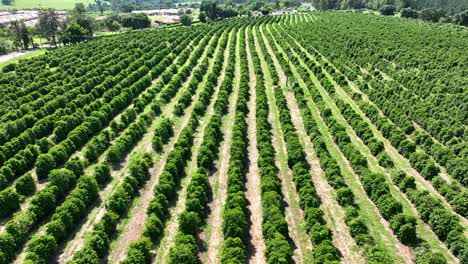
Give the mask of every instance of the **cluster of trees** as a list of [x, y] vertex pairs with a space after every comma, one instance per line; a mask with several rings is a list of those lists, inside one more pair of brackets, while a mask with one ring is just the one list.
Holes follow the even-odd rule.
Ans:
[[227, 18], [232, 17], [236, 17], [238, 14], [237, 10], [232, 6], [228, 5], [224, 7], [220, 6], [217, 1], [209, 0], [205, 0], [201, 2], [199, 19], [202, 23], [207, 21], [207, 19], [214, 21], [215, 20]]
[[[468, 241], [464, 233], [464, 228], [457, 217], [443, 206], [442, 202], [426, 191], [417, 190], [414, 177], [407, 175], [404, 172], [398, 171], [392, 174], [392, 180], [399, 186], [400, 190], [406, 193], [408, 197], [415, 206], [424, 222], [428, 223], [434, 232], [447, 246], [460, 261], [462, 263], [468, 261]], [[426, 257], [422, 256], [419, 258], [423, 259]]]
[[138, 29], [142, 29], [151, 27], [151, 21], [147, 15], [142, 13], [138, 13], [124, 14], [115, 13], [106, 17], [106, 19], [101, 22], [98, 26], [104, 27], [111, 31], [118, 31], [122, 27], [134, 29], [134, 30]]
[[[52, 170], [49, 175], [49, 181], [44, 188], [39, 191], [31, 198], [29, 207], [14, 216], [15, 217], [5, 224], [5, 231], [0, 234], [0, 253], [2, 263], [9, 263], [14, 259], [18, 251], [29, 238], [36, 225], [52, 213], [58, 204], [76, 184], [77, 178], [78, 176], [68, 169]], [[52, 243], [52, 249], [54, 248], [54, 244]]]
[[443, 2], [438, 1], [418, 0], [335, 0], [313, 0], [312, 2], [315, 8], [322, 10], [349, 9], [368, 9], [379, 10], [382, 15], [389, 15], [393, 16], [397, 11], [400, 11], [402, 17], [409, 18], [419, 18], [423, 20], [435, 22], [442, 20], [466, 26], [468, 26], [468, 4], [455, 0]]
[[[111, 195], [105, 200], [106, 211], [101, 219], [87, 235], [82, 249], [75, 253], [70, 263], [99, 263], [107, 253], [109, 248], [110, 240], [115, 231], [120, 218], [127, 212], [130, 204], [139, 194], [139, 189], [143, 187], [145, 182], [149, 179], [149, 170], [153, 164], [151, 153], [145, 153], [142, 155], [133, 157], [130, 161], [129, 170], [129, 174], [123, 178], [122, 182]], [[60, 230], [60, 225], [55, 225], [53, 221], [48, 227], [52, 225], [50, 233], [63, 236], [63, 233], [58, 232]], [[34, 257], [39, 253], [33, 250], [29, 250], [37, 254], [30, 254]], [[44, 235], [44, 240], [48, 237]], [[72, 225], [76, 223], [74, 221]]]

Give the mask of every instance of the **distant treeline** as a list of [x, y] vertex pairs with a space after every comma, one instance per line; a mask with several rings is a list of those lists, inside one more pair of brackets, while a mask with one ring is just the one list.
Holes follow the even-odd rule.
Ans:
[[468, 1], [464, 0], [312, 0], [313, 5], [318, 9], [324, 10], [337, 9], [358, 9], [367, 8], [371, 9], [378, 10], [387, 5], [393, 5], [399, 9], [406, 8], [411, 8], [419, 10], [431, 8], [432, 9], [440, 9], [444, 11], [448, 15], [452, 15], [457, 14], [463, 11], [468, 10]]

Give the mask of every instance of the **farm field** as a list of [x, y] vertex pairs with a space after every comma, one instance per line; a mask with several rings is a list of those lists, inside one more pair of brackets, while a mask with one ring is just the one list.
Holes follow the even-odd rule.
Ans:
[[86, 7], [90, 3], [95, 2], [91, 0], [14, 0], [12, 5], [8, 5], [0, 4], [0, 10], [21, 9], [27, 9], [48, 8], [52, 8], [56, 9], [61, 10], [73, 9], [76, 3], [83, 3]]
[[468, 166], [467, 121], [468, 31], [461, 28], [366, 14], [335, 12], [312, 12], [302, 14], [238, 18], [191, 26], [129, 32], [56, 49], [2, 66], [0, 80], [0, 263], [302, 263], [419, 263], [468, 263]]

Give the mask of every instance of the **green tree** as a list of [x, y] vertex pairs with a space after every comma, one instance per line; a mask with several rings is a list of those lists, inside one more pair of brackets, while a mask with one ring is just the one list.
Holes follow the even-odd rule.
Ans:
[[405, 8], [401, 9], [401, 17], [408, 18], [417, 18], [418, 16], [418, 15], [417, 11], [412, 9], [413, 8]]
[[210, 20], [215, 20], [218, 16], [219, 9], [218, 6], [217, 2], [212, 0], [207, 0], [209, 1], [202, 1], [202, 2], [200, 6], [200, 13], [204, 12]]
[[60, 23], [58, 19], [58, 16], [56, 12], [52, 9], [47, 9], [45, 10], [41, 10], [39, 13], [38, 24], [36, 24], [36, 27], [41, 36], [47, 39], [51, 44], [55, 46], [57, 45], [56, 36], [58, 35], [58, 31]]
[[33, 193], [36, 187], [34, 180], [30, 173], [27, 173], [18, 179], [15, 184], [15, 188], [19, 195], [29, 195]]
[[379, 10], [382, 15], [388, 16], [392, 16], [394, 15], [396, 11], [396, 7], [393, 5], [385, 5]]
[[89, 32], [87, 30], [76, 23], [70, 23], [64, 31], [63, 31], [61, 36], [61, 40], [63, 44], [73, 44], [81, 42], [87, 39], [88, 37]]
[[182, 25], [186, 26], [190, 26], [192, 23], [192, 16], [187, 14], [184, 14], [180, 16], [180, 21]]
[[0, 214], [0, 218], [3, 217], [7, 216], [11, 214], [18, 209], [19, 209], [19, 195], [12, 188], [8, 188], [0, 192], [0, 203], [1, 207]]
[[49, 154], [42, 154], [40, 155], [39, 155], [35, 163], [36, 171], [36, 173], [39, 179], [43, 179], [47, 177], [48, 173], [57, 165], [53, 156]]

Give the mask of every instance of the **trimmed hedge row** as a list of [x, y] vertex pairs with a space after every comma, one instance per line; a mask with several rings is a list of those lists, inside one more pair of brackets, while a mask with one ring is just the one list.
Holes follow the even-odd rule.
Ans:
[[265, 243], [267, 247], [266, 255], [268, 263], [277, 263], [283, 260], [290, 264], [292, 261], [293, 250], [289, 242], [290, 239], [288, 229], [288, 225], [285, 219], [284, 196], [281, 189], [282, 183], [278, 176], [279, 171], [275, 163], [275, 154], [271, 129], [271, 125], [268, 120], [269, 112], [269, 108], [267, 96], [265, 90], [265, 82], [260, 60], [255, 48], [255, 43], [253, 38], [253, 34], [249, 34], [249, 47], [256, 77], [256, 117], [257, 139], [257, 147], [259, 151], [259, 156], [258, 163], [261, 180], [261, 194], [263, 222], [262, 224]]
[[[319, 207], [321, 202], [316, 193], [309, 170], [310, 166], [307, 162], [305, 154], [298, 135], [292, 122], [289, 108], [288, 108], [286, 99], [281, 88], [274, 88], [274, 94], [279, 111], [279, 117], [286, 145], [288, 156], [288, 163], [289, 167], [292, 171], [295, 184], [299, 197], [300, 206], [304, 212], [306, 227], [312, 242], [315, 246], [313, 253], [315, 263], [339, 263], [339, 252], [333, 244], [332, 239], [332, 233], [323, 217], [323, 212]], [[281, 66], [287, 74], [292, 71], [286, 61], [282, 60], [279, 55]], [[260, 46], [264, 54], [269, 54], [265, 43], [260, 40]], [[269, 42], [274, 43], [271, 36], [267, 34], [266, 36]], [[270, 75], [277, 76], [276, 70], [272, 71], [270, 67]], [[273, 48], [273, 52], [280, 54], [278, 50]], [[274, 64], [271, 58], [269, 64]], [[260, 34], [258, 38], [262, 39]]]
[[[49, 203], [49, 206], [54, 206], [55, 202], [51, 203]], [[41, 196], [42, 194], [43, 193], [39, 194], [38, 192], [38, 196], [41, 197], [43, 196]], [[111, 100], [113, 101], [116, 99], [114, 98]], [[55, 161], [53, 159], [50, 160]], [[133, 76], [132, 78], [134, 78]], [[156, 92], [156, 89], [155, 90]], [[34, 201], [34, 198], [33, 199]]]
[[[173, 200], [177, 194], [177, 187], [179, 186], [181, 178], [185, 175], [185, 165], [190, 159], [194, 136], [199, 123], [197, 113], [193, 114], [188, 124], [183, 130], [173, 150], [169, 155], [165, 166], [158, 182], [154, 189], [154, 196], [147, 210], [147, 215], [143, 235], [139, 240], [131, 244], [127, 253], [127, 258], [121, 263], [151, 263], [151, 255], [150, 250], [156, 246], [164, 232], [165, 223], [169, 216], [169, 201]], [[224, 33], [216, 44], [220, 46], [218, 53], [215, 58], [211, 72], [207, 74], [208, 78], [202, 89], [200, 96], [197, 102], [193, 102], [194, 106], [199, 106], [200, 115], [204, 113], [208, 105], [206, 102], [209, 100], [208, 94], [212, 94], [217, 81], [214, 77], [218, 75], [222, 67], [223, 51], [227, 44], [227, 38]], [[192, 236], [177, 235], [176, 240], [176, 244], [185, 244], [181, 248], [180, 256], [187, 256], [189, 262], [196, 259], [196, 254], [197, 248], [190, 245], [196, 244]], [[205, 193], [207, 192], [206, 171], [197, 171], [192, 180], [200, 185], [195, 191], [202, 196], [198, 198], [206, 197]], [[183, 222], [189, 226], [198, 224], [195, 222], [191, 222], [197, 219], [194, 214], [188, 214], [187, 218], [181, 219], [181, 226]], [[193, 206], [197, 207], [197, 200], [193, 199]], [[205, 103], [200, 105], [200, 100], [207, 100]], [[198, 206], [204, 206], [206, 203], [199, 203]]]
[[[146, 153], [141, 156], [136, 157], [130, 160], [129, 170], [129, 174], [123, 178], [122, 182], [112, 194], [105, 200], [106, 212], [102, 218], [86, 236], [83, 248], [76, 252], [69, 263], [100, 263], [100, 259], [104, 258], [108, 251], [111, 238], [115, 231], [120, 218], [126, 213], [131, 203], [139, 194], [139, 190], [143, 187], [150, 176], [149, 171], [153, 164], [151, 154]], [[58, 240], [67, 237], [59, 235], [62, 233], [56, 233], [58, 227], [53, 222], [48, 225], [48, 235], [43, 236], [43, 240], [47, 238], [50, 240], [50, 236]], [[37, 261], [36, 257], [39, 253], [30, 244], [28, 247], [29, 251], [36, 254], [27, 254], [32, 257], [33, 263]], [[61, 236], [55, 238], [56, 234]]]
[[197, 234], [204, 221], [208, 199], [211, 194], [211, 190], [208, 178], [208, 174], [214, 166], [214, 162], [218, 156], [219, 146], [223, 136], [221, 129], [222, 122], [221, 119], [225, 115], [228, 104], [228, 98], [224, 95], [229, 95], [232, 90], [235, 65], [235, 58], [236, 30], [231, 33], [235, 37], [231, 37], [228, 54], [227, 64], [223, 81], [220, 86], [220, 90], [214, 104], [214, 114], [211, 118], [205, 130], [203, 139], [197, 159], [197, 163], [198, 169], [188, 187], [185, 211], [180, 215], [179, 228], [175, 244], [171, 249], [169, 255], [169, 263], [199, 263], [198, 257]]
[[[391, 227], [399, 239], [404, 243], [409, 244], [416, 248], [416, 251], [421, 252], [418, 256], [418, 261], [425, 263], [432, 257], [446, 261], [444, 256], [439, 253], [428, 253], [430, 246], [425, 243], [419, 243], [416, 236], [415, 230], [416, 220], [412, 217], [401, 214], [401, 205], [392, 198], [391, 199], [384, 175], [369, 174], [368, 169], [363, 165], [368, 163], [360, 153], [353, 153], [353, 146], [351, 146], [349, 137], [345, 134], [345, 129], [332, 118], [330, 109], [322, 108], [325, 115], [324, 119], [334, 133], [334, 135], [339, 135], [335, 139], [349, 160], [354, 169], [364, 174], [362, 178], [364, 188], [372, 200], [374, 201], [384, 217], [391, 222]], [[407, 196], [416, 207], [422, 219], [431, 226], [436, 234], [452, 251], [459, 259], [464, 260], [467, 254], [462, 245], [467, 242], [463, 234], [463, 229], [458, 218], [443, 207], [441, 203], [430, 196], [428, 192], [417, 191], [426, 195], [419, 195]], [[435, 208], [439, 209], [437, 214], [432, 215], [432, 225], [427, 215], [420, 213], [426, 210], [432, 211]], [[314, 92], [310, 91], [317, 96], [313, 97], [320, 102], [319, 105], [323, 105], [323, 101], [320, 97], [320, 93], [313, 87]], [[414, 179], [405, 181], [405, 183], [415, 189]], [[451, 239], [447, 239], [447, 233], [454, 229]], [[451, 228], [439, 228], [449, 222]], [[426, 204], [427, 200], [436, 202]]]

